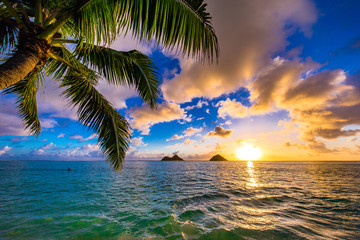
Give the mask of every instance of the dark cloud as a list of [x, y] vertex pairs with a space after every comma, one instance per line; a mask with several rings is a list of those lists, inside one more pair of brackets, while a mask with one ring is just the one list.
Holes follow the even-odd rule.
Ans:
[[232, 134], [232, 130], [226, 130], [222, 127], [220, 126], [216, 126], [218, 127], [215, 127], [214, 131], [209, 132], [209, 133], [206, 135], [210, 137], [214, 136], [218, 136], [224, 138], [230, 136]]

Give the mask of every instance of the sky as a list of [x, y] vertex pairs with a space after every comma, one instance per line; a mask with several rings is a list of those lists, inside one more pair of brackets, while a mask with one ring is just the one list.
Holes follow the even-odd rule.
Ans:
[[[206, 0], [220, 46], [219, 64], [205, 64], [144, 43], [140, 43], [128, 36], [120, 36], [110, 47], [119, 50], [137, 49], [151, 56], [159, 69], [161, 78], [160, 87], [161, 95], [156, 109], [152, 110], [141, 101], [134, 89], [120, 86], [110, 86], [102, 82], [96, 87], [128, 120], [133, 130], [131, 144], [126, 156], [126, 160], [158, 160], [165, 156], [178, 155], [186, 160], [207, 160], [217, 153], [229, 159], [236, 160], [236, 150], [245, 145], [251, 145], [262, 151], [261, 160], [269, 161], [328, 160], [360, 160], [360, 154], [360, 70], [360, 16], [358, 12], [360, 5], [359, 0], [271, 0]], [[99, 160], [104, 159], [97, 143], [97, 135], [89, 131], [77, 121], [76, 111], [68, 107], [56, 82], [46, 77], [46, 84], [37, 96], [42, 132], [38, 137], [29, 136], [16, 110], [16, 97], [9, 95], [0, 94], [0, 160]]]

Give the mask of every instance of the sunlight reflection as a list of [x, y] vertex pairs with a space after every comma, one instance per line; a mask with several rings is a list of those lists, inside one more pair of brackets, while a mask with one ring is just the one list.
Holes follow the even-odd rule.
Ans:
[[247, 164], [247, 171], [249, 175], [249, 177], [247, 183], [247, 187], [249, 188], [253, 188], [258, 186], [255, 176], [254, 172], [254, 168], [253, 163], [252, 161], [248, 161]]

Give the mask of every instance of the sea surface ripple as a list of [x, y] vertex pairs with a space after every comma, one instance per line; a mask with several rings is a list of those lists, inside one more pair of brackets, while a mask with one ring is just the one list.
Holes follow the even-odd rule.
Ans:
[[[105, 162], [17, 161], [0, 161], [0, 239], [360, 239], [360, 162], [174, 162], [128, 161], [121, 174], [113, 172]], [[65, 171], [68, 167], [77, 171]]]

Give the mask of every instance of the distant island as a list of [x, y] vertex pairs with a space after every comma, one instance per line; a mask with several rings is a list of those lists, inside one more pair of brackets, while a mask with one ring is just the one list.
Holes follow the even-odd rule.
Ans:
[[162, 159], [161, 161], [185, 161], [177, 155], [174, 155], [174, 156], [170, 158], [171, 157], [167, 157], [167, 156]]
[[214, 156], [208, 161], [228, 161], [228, 160], [221, 156], [221, 155], [218, 154]]

